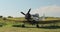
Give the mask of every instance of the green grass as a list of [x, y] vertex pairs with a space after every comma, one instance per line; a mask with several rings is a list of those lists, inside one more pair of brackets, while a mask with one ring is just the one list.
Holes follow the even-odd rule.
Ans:
[[26, 28], [14, 27], [3, 27], [1, 28], [0, 26], [0, 32], [60, 32], [60, 29], [48, 29], [36, 28]]
[[[5, 25], [2, 27], [0, 27], [0, 32], [60, 32], [60, 28], [56, 29], [51, 29], [41, 28], [37, 28], [36, 29], [35, 24], [34, 26], [35, 28], [27, 28], [17, 27], [12, 27], [13, 23], [9, 22], [8, 21], [7, 25]], [[31, 26], [33, 25], [26, 24], [27, 27]], [[21, 23], [15, 23], [13, 24], [19, 25]]]
[[[7, 20], [2, 20], [4, 19], [0, 18], [0, 24], [4, 25], [2, 26], [4, 27], [0, 27], [0, 32], [60, 32], [60, 28], [56, 29], [52, 29], [40, 28], [36, 28], [37, 27], [35, 25], [31, 26], [33, 25], [26, 24], [27, 27], [31, 27], [30, 28], [26, 28], [18, 27], [12, 27], [12, 25], [22, 25], [24, 23], [16, 22], [14, 21], [22, 21], [26, 19], [22, 18], [7, 18]], [[47, 18], [46, 20], [51, 20], [52, 19], [52, 20], [56, 18]], [[49, 24], [41, 24], [39, 25], [49, 26]], [[57, 23], [55, 24], [60, 26], [60, 23]], [[35, 28], [31, 28], [34, 27], [35, 27]], [[58, 19], [57, 17], [56, 19]]]

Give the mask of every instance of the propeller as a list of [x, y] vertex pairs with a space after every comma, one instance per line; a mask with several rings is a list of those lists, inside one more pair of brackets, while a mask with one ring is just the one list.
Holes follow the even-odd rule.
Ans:
[[25, 18], [28, 20], [31, 19], [31, 13], [30, 15], [31, 7], [28, 12], [26, 14], [22, 12], [21, 12], [24, 16], [25, 14]]
[[21, 12], [24, 16], [26, 14], [22, 12]]
[[24, 17], [26, 18], [30, 18], [31, 16], [31, 14], [29, 12], [31, 11], [31, 7], [28, 12], [26, 14], [22, 12], [20, 13], [26, 16]]
[[31, 10], [31, 7], [28, 12], [28, 14]]

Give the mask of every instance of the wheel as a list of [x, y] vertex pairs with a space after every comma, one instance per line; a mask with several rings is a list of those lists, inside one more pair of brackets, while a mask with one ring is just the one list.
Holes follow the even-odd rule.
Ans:
[[37, 23], [36, 27], [39, 28], [39, 25]]
[[22, 23], [22, 27], [25, 27], [24, 23], [23, 25]]

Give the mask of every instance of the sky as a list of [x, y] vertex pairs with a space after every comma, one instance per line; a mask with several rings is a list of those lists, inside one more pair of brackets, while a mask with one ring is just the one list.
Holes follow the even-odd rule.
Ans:
[[46, 15], [44, 16], [51, 16], [56, 17], [60, 17], [60, 0], [0, 0], [0, 15], [1, 15], [5, 17], [9, 16], [18, 17], [23, 17], [25, 16], [20, 13], [21, 11], [25, 13], [25, 15], [28, 11], [30, 7], [31, 8], [31, 12], [29, 13], [33, 14], [38, 13], [40, 17], [41, 16], [44, 14]]

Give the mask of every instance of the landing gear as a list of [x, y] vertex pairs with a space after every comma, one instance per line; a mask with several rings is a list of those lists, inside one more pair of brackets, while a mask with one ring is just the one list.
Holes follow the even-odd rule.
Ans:
[[36, 27], [39, 28], [39, 25], [37, 23]]
[[22, 27], [25, 27], [25, 24], [22, 24]]

